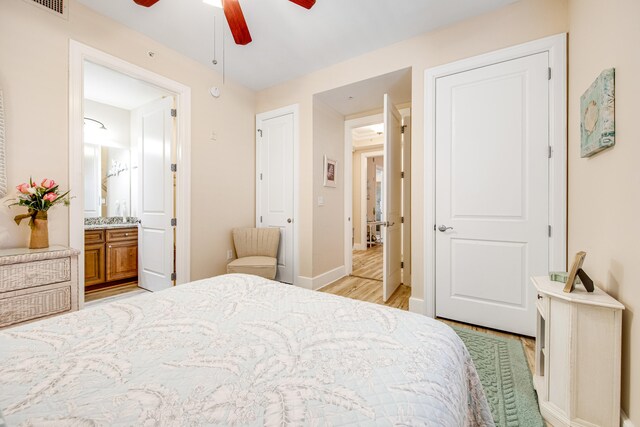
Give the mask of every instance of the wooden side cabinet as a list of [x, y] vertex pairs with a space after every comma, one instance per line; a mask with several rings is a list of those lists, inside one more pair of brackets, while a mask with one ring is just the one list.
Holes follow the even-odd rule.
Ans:
[[109, 229], [89, 230], [85, 231], [85, 288], [100, 286], [107, 286], [126, 279], [135, 279], [138, 275], [138, 228], [119, 228], [117, 229]]
[[541, 412], [546, 421], [554, 426], [611, 427], [620, 426], [621, 342], [621, 328], [623, 305], [597, 287], [593, 293], [589, 293], [579, 284], [573, 293], [563, 293], [564, 284], [552, 281], [546, 276], [531, 278], [537, 292], [537, 328], [534, 383], [538, 396]]

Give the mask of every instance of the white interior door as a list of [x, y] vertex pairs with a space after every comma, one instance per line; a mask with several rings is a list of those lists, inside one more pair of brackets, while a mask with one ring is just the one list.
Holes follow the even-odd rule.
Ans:
[[531, 336], [535, 334], [535, 292], [529, 281], [529, 276], [548, 274], [548, 231], [549, 217], [548, 194], [549, 99], [548, 90], [548, 53], [544, 52], [439, 78], [436, 82], [436, 215], [436, 316]]
[[384, 134], [385, 138], [384, 147], [384, 204], [383, 211], [386, 224], [383, 228], [383, 301], [387, 301], [402, 282], [402, 226], [401, 222], [402, 210], [402, 117], [389, 96], [385, 93], [384, 100]]
[[278, 268], [276, 280], [286, 283], [293, 283], [294, 277], [294, 253], [293, 249], [294, 239], [293, 215], [294, 211], [294, 175], [293, 171], [294, 163], [294, 113], [274, 115], [266, 113], [257, 118], [258, 139], [257, 146], [257, 172], [258, 180], [257, 227], [272, 227], [279, 228], [281, 233], [278, 254]]
[[173, 173], [171, 169], [174, 132], [174, 119], [171, 115], [174, 101], [172, 97], [167, 97], [152, 102], [132, 112], [132, 129], [135, 135], [133, 143], [137, 145], [138, 161], [137, 177], [138, 187], [138, 216], [141, 221], [139, 228], [139, 286], [152, 291], [157, 291], [171, 287], [173, 283], [172, 276], [174, 272], [174, 230], [171, 222], [174, 211]]

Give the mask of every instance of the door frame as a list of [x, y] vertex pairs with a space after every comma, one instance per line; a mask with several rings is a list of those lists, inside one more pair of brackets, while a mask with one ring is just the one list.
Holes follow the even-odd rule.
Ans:
[[[84, 60], [101, 65], [136, 79], [141, 80], [171, 93], [175, 97], [176, 107], [179, 112], [176, 119], [176, 161], [178, 169], [176, 177], [176, 216], [179, 220], [176, 229], [176, 285], [190, 282], [190, 259], [191, 199], [191, 177], [189, 172], [191, 164], [191, 88], [185, 85], [128, 62], [105, 52], [71, 39], [69, 43], [69, 176], [70, 188], [77, 189], [74, 193], [75, 200], [70, 204], [69, 221], [70, 245], [81, 251], [79, 258], [79, 279], [80, 289], [84, 289], [84, 229], [73, 225], [84, 223], [83, 166], [83, 156], [84, 90]], [[80, 309], [84, 304], [84, 292], [80, 292]]]
[[300, 175], [299, 166], [300, 140], [299, 123], [300, 111], [299, 103], [269, 111], [256, 114], [255, 141], [256, 158], [255, 163], [255, 227], [258, 227], [260, 212], [261, 189], [259, 176], [260, 172], [259, 155], [259, 146], [258, 131], [261, 127], [260, 123], [265, 120], [276, 118], [288, 114], [293, 114], [293, 211], [293, 285], [300, 286], [302, 282], [299, 275], [299, 217], [299, 181]]
[[438, 78], [490, 65], [539, 53], [548, 52], [551, 71], [549, 90], [549, 144], [553, 153], [549, 170], [549, 223], [552, 232], [549, 241], [549, 271], [566, 271], [567, 252], [567, 74], [566, 33], [563, 33], [432, 68], [425, 70], [425, 135], [424, 165], [425, 175], [424, 198], [424, 260], [425, 282], [423, 311], [428, 317], [435, 317], [436, 310], [435, 255], [435, 196], [436, 192], [435, 167], [436, 82]]
[[[344, 184], [345, 182], [344, 201], [345, 210], [344, 213], [344, 261], [345, 273], [348, 277], [352, 272], [353, 254], [354, 247], [352, 242], [352, 231], [353, 223], [352, 219], [353, 201], [353, 154], [354, 150], [352, 129], [383, 123], [384, 119], [383, 112], [355, 119], [345, 120], [344, 155], [345, 160], [344, 165]], [[412, 108], [403, 108], [399, 110], [403, 119], [412, 115]], [[354, 231], [356, 234], [359, 230]], [[382, 150], [384, 152], [384, 144]]]

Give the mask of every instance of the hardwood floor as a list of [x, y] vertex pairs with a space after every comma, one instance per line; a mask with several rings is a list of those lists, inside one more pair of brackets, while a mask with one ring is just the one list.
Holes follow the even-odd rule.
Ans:
[[383, 245], [376, 245], [366, 250], [353, 250], [352, 276], [382, 281], [383, 275]]
[[347, 276], [321, 289], [322, 292], [338, 295], [358, 300], [370, 302], [404, 310], [408, 310], [408, 306], [411, 288], [402, 284], [385, 304], [383, 301], [382, 286], [381, 281], [351, 276]]
[[[411, 292], [411, 288], [402, 284], [391, 297], [388, 302], [384, 303], [382, 299], [382, 282], [375, 280], [366, 279], [359, 277], [347, 276], [321, 289], [320, 291], [354, 299], [388, 306], [404, 310], [408, 310], [408, 305]], [[520, 340], [522, 342], [525, 354], [530, 370], [534, 372], [535, 339], [508, 333], [453, 321], [439, 318], [437, 320], [441, 321], [447, 324], [469, 329], [497, 336], [512, 338]]]

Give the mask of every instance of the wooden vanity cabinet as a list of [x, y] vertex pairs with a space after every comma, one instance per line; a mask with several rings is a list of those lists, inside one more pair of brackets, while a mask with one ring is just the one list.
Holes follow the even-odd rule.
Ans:
[[109, 285], [113, 282], [137, 278], [138, 274], [138, 228], [119, 228], [111, 229], [89, 230], [85, 231], [85, 288], [101, 285], [100, 287]]

